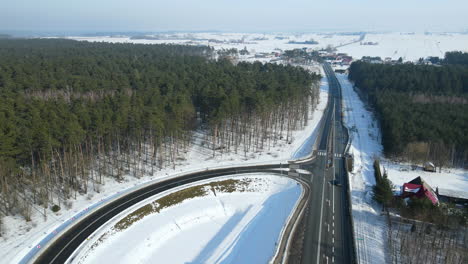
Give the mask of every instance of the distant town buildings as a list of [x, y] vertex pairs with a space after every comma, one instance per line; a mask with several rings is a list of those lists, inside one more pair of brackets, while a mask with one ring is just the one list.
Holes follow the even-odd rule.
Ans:
[[373, 46], [378, 45], [378, 42], [360, 42], [360, 45], [369, 45]]
[[331, 53], [323, 51], [320, 51], [319, 53], [322, 59], [327, 62], [331, 64], [333, 66], [347, 66], [351, 65], [352, 61], [353, 61], [353, 57], [348, 55], [345, 53]]
[[382, 57], [375, 56], [377, 57], [365, 56], [360, 59], [365, 62], [371, 63], [374, 64], [382, 64], [385, 62], [380, 58]]

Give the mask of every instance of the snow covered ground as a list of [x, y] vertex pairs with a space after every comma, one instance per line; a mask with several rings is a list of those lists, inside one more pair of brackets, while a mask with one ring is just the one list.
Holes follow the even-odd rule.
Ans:
[[402, 57], [404, 61], [413, 61], [430, 56], [444, 57], [445, 52], [450, 51], [463, 51], [468, 52], [468, 34], [428, 34], [418, 33], [414, 34], [394, 33], [388, 33], [386, 34], [367, 34], [363, 42], [377, 42], [377, 45], [361, 45], [357, 43], [338, 48], [338, 52], [348, 53], [355, 58], [359, 59], [363, 56], [379, 56], [383, 59], [389, 57], [396, 60]]
[[[152, 40], [154, 39], [132, 39], [129, 37], [120, 36], [120, 37], [109, 36], [89, 37], [68, 37], [72, 39], [88, 41], [120, 43], [158, 44], [167, 43], [195, 45], [208, 45], [217, 49], [228, 49], [235, 48], [239, 50], [246, 48], [250, 53], [267, 53], [276, 52], [279, 50], [289, 50], [297, 48], [303, 48], [318, 49], [325, 48], [328, 44], [333, 46], [351, 42], [359, 38], [357, 35], [350, 36], [336, 35], [310, 34], [289, 34], [285, 33], [271, 34], [245, 33], [191, 33], [193, 34], [178, 33], [164, 39]], [[289, 44], [290, 41], [296, 41], [298, 42], [312, 40], [316, 40], [319, 44]], [[174, 39], [175, 36], [181, 39]], [[213, 42], [214, 39], [218, 42]]]
[[[73, 260], [68, 263], [102, 263], [103, 258], [110, 263], [153, 263], [156, 259], [162, 263], [266, 263], [274, 256], [278, 240], [291, 212], [295, 206], [302, 192], [302, 187], [293, 179], [264, 174], [248, 174], [240, 176], [216, 178], [216, 180], [208, 180], [171, 190], [151, 198], [125, 211], [94, 233], [72, 256]], [[132, 213], [148, 204], [156, 206], [160, 198], [177, 192], [190, 186], [206, 188], [206, 193], [186, 200], [176, 205], [165, 208], [158, 212], [154, 211], [122, 230], [116, 227], [121, 220], [132, 219]], [[222, 191], [220, 187], [214, 193], [208, 183], [213, 182], [221, 183], [227, 179], [239, 180], [237, 191], [232, 192]], [[246, 187], [241, 183], [247, 183]]]
[[[96, 37], [69, 37], [78, 40], [129, 43], [157, 44], [166, 43], [171, 43], [195, 45], [209, 45], [217, 49], [226, 49], [235, 48], [239, 50], [246, 48], [252, 55], [243, 57], [242, 60], [252, 61], [259, 60], [264, 62], [272, 60], [274, 57], [266, 58], [255, 58], [254, 53], [269, 53], [300, 48], [305, 48], [317, 50], [325, 48], [329, 45], [339, 47], [337, 52], [347, 53], [356, 59], [360, 59], [363, 56], [379, 56], [383, 59], [389, 57], [393, 59], [397, 59], [401, 57], [406, 61], [413, 61], [430, 56], [444, 57], [445, 52], [458, 50], [468, 52], [468, 34], [452, 33], [408, 33], [392, 32], [390, 33], [366, 33], [364, 40], [361, 42], [374, 42], [378, 45], [360, 45], [360, 41], [349, 45], [343, 45], [360, 39], [358, 35], [348, 35], [335, 33], [323, 34], [314, 33], [302, 34], [289, 34], [285, 33], [271, 34], [221, 33], [196, 33], [188, 34], [184, 33], [174, 34], [179, 39], [174, 39], [174, 35], [169, 36], [165, 39], [156, 40], [134, 39], [127, 37], [102, 36]], [[319, 44], [289, 44], [288, 41], [305, 41], [314, 39]]]
[[100, 193], [90, 193], [86, 195], [78, 195], [76, 200], [72, 200], [69, 208], [63, 205], [61, 210], [56, 214], [48, 210], [46, 219], [42, 214], [43, 208], [36, 206], [32, 208], [32, 221], [26, 222], [20, 215], [3, 217], [2, 232], [0, 239], [0, 259], [7, 260], [12, 263], [18, 263], [26, 255], [34, 251], [40, 251], [46, 241], [52, 239], [68, 228], [72, 223], [101, 206], [105, 203], [136, 188], [168, 178], [194, 171], [237, 165], [258, 164], [269, 162], [281, 162], [286, 164], [293, 156], [299, 158], [310, 153], [309, 147], [315, 141], [317, 125], [320, 121], [327, 103], [328, 95], [328, 85], [324, 77], [320, 90], [320, 102], [317, 107], [309, 117], [308, 124], [304, 129], [293, 132], [291, 144], [280, 140], [277, 145], [273, 146], [267, 151], [260, 153], [250, 153], [245, 157], [243, 153], [235, 154], [234, 153], [219, 155], [213, 158], [211, 151], [196, 142], [198, 137], [194, 136], [194, 143], [184, 159], [180, 159], [175, 169], [167, 168], [157, 172], [153, 175], [148, 174], [138, 179], [129, 175], [125, 176], [122, 183], [109, 178], [105, 179], [105, 184], [101, 186]]
[[403, 184], [419, 176], [434, 189], [438, 188], [440, 194], [451, 195], [468, 198], [468, 171], [461, 169], [447, 168], [443, 168], [440, 174], [438, 168], [436, 173], [423, 171], [421, 166], [413, 170], [411, 165], [397, 163], [387, 160], [383, 160], [381, 164], [387, 172], [389, 178], [398, 190], [400, 190]]
[[350, 139], [351, 142], [349, 152], [354, 155], [354, 165], [353, 172], [349, 174], [349, 178], [352, 200], [352, 214], [354, 222], [355, 238], [358, 263], [364, 264], [383, 263], [389, 263], [386, 250], [387, 246], [387, 226], [385, 216], [380, 214], [381, 210], [380, 206], [372, 199], [372, 187], [375, 183], [373, 164], [373, 158], [382, 156], [382, 147], [379, 139], [379, 129], [370, 112], [366, 110], [362, 102], [353, 89], [352, 85], [344, 74], [336, 74], [343, 89], [343, 100], [345, 115], [345, 121], [346, 125], [349, 129]]

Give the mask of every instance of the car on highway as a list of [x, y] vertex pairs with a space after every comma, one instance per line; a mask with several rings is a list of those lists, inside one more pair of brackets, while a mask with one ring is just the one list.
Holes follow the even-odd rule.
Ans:
[[341, 184], [339, 180], [337, 179], [335, 179], [330, 182], [330, 183], [336, 186], [341, 187]]

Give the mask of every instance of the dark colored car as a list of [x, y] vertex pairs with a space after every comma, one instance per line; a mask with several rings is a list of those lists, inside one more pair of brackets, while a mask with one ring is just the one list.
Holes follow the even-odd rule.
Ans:
[[336, 180], [332, 180], [331, 183], [332, 184], [336, 186], [341, 186], [341, 184], [339, 180], [335, 179]]

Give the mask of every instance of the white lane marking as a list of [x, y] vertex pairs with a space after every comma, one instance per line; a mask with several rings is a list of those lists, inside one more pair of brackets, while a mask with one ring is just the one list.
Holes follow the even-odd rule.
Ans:
[[333, 236], [335, 232], [334, 233], [334, 228], [332, 231]]
[[[334, 189], [336, 188], [332, 188], [332, 198], [333, 202], [332, 205], [333, 203], [332, 208], [333, 216], [334, 218], [335, 209], [335, 205], [334, 200], [335, 202], [334, 197]], [[333, 177], [335, 180], [335, 169], [333, 172]]]
[[332, 248], [332, 253], [334, 253], [335, 249], [334, 245]]
[[[322, 223], [323, 211], [324, 198], [325, 188], [325, 182], [324, 184], [325, 178], [325, 174], [322, 181], [322, 195], [320, 203], [321, 204], [319, 226], [322, 226], [323, 222]], [[319, 232], [318, 237], [319, 237], [317, 247], [317, 256], [316, 263], [319, 263], [320, 251], [321, 238], [321, 234], [322, 228], [319, 228]]]

